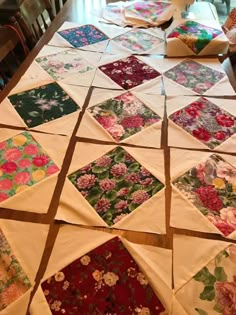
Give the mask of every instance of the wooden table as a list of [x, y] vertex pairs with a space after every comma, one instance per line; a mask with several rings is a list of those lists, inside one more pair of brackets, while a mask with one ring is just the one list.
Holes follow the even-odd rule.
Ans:
[[[162, 137], [161, 141], [164, 152], [165, 164], [166, 188], [166, 235], [161, 235], [146, 233], [101, 228], [100, 230], [104, 230], [114, 234], [125, 236], [129, 240], [138, 243], [152, 245], [172, 249], [173, 245], [173, 233], [195, 236], [212, 239], [224, 239], [220, 236], [211, 234], [173, 228], [169, 225], [170, 213], [170, 197], [171, 193], [170, 174], [170, 150], [167, 144], [167, 118], [165, 117], [163, 121], [162, 132]], [[48, 43], [51, 38], [64, 21], [68, 21], [80, 23], [93, 23], [95, 18], [89, 12], [86, 6], [86, 0], [81, 1], [75, 0], [68, 0], [63, 8], [54, 20], [49, 28], [41, 39], [31, 52], [0, 96], [0, 102], [7, 96], [10, 91], [16, 84], [27, 69], [43, 46]], [[59, 200], [60, 190], [63, 185], [63, 181], [66, 176], [66, 171], [62, 171], [57, 184], [55, 193], [47, 214], [26, 213], [22, 213], [18, 211], [0, 208], [0, 218], [22, 220], [24, 221], [45, 223], [50, 225], [50, 229], [47, 241], [46, 249], [44, 253], [41, 265], [37, 276], [36, 283], [38, 285], [46, 267], [55, 239], [58, 228], [58, 222], [54, 221], [54, 217], [56, 213]], [[71, 143], [73, 144], [75, 140], [75, 136], [74, 132], [71, 139]], [[0, 128], [6, 127], [13, 128], [8, 126], [4, 126], [0, 124]], [[66, 153], [70, 155], [71, 151]]]

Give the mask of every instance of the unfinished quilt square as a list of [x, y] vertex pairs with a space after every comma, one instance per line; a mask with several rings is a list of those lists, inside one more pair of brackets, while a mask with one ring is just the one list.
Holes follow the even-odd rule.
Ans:
[[142, 204], [162, 189], [164, 185], [139, 163], [128, 153], [122, 147], [118, 147], [77, 171], [69, 175], [68, 178], [95, 210], [102, 219], [110, 226], [116, 223], [124, 218]]
[[44, 85], [30, 90], [21, 92], [14, 95], [9, 96], [9, 100], [15, 109], [24, 121], [28, 127], [34, 127], [62, 117], [77, 111], [80, 110], [78, 106], [70, 96], [56, 83], [52, 83], [50, 84]]

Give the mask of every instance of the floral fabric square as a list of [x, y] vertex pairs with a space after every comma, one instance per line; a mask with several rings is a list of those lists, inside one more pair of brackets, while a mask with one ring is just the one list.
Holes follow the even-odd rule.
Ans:
[[232, 244], [221, 252], [194, 276], [189, 285], [186, 285], [186, 289], [190, 290], [195, 293], [190, 296], [195, 296], [194, 301], [189, 301], [189, 305], [192, 305], [192, 310], [191, 314], [206, 315], [215, 315], [219, 314], [226, 315], [236, 315], [236, 309], [235, 297], [236, 289], [236, 246]]
[[0, 311], [4, 309], [24, 294], [32, 286], [27, 276], [18, 261], [13, 252], [6, 238], [1, 229], [0, 230]]
[[147, 279], [120, 240], [117, 237], [101, 245], [80, 258], [71, 263], [46, 281], [42, 283], [42, 288], [46, 299], [53, 315], [61, 314], [68, 314], [72, 315], [83, 314], [107, 314], [142, 315], [147, 314], [164, 315], [164, 307], [149, 284]]
[[133, 13], [137, 18], [144, 19], [153, 23], [157, 21], [161, 14], [163, 14], [165, 10], [169, 7], [170, 7], [170, 3], [160, 2], [162, 1], [151, 2], [139, 1], [125, 8], [126, 13]]
[[69, 42], [72, 46], [77, 48], [98, 43], [108, 39], [108, 37], [94, 26], [87, 24], [89, 25], [85, 25], [78, 27], [69, 29], [57, 32], [63, 37], [63, 38]]
[[146, 105], [130, 92], [126, 92], [126, 93], [89, 108], [88, 110], [101, 126], [106, 129], [115, 140], [118, 141], [125, 139], [134, 134], [140, 131], [156, 122], [160, 121], [160, 116], [155, 113], [149, 108]]
[[174, 29], [168, 36], [167, 38], [178, 38], [186, 44], [195, 54], [199, 54], [211, 41], [219, 35], [222, 34], [222, 31], [211, 27], [209, 27], [194, 21], [186, 21], [185, 23], [181, 24]]
[[116, 61], [105, 65], [100, 66], [99, 69], [103, 72], [115, 82], [124, 89], [130, 89], [156, 77], [160, 76], [160, 73], [139, 59], [134, 56], [129, 56], [129, 57], [122, 59]]
[[125, 217], [143, 203], [154, 195], [165, 186], [147, 170], [142, 166], [129, 154], [122, 147], [118, 147], [77, 171], [69, 175], [68, 178], [86, 199], [104, 221], [111, 226]]
[[74, 74], [80, 73], [82, 74], [94, 69], [95, 68], [91, 65], [84, 59], [74, 50], [68, 50], [70, 51], [66, 51], [41, 57], [36, 59], [36, 60], [44, 70], [48, 72], [55, 80], [64, 79], [64, 78]]
[[190, 89], [195, 92], [199, 94], [203, 94], [212, 87], [223, 78], [225, 74], [201, 64], [192, 60], [185, 60], [180, 63], [174, 67], [165, 72], [164, 74], [166, 77], [183, 86]]
[[227, 112], [208, 100], [202, 97], [178, 111], [168, 117], [176, 124], [209, 147], [209, 148], [214, 149], [230, 137], [236, 132], [236, 121], [234, 116]]
[[115, 38], [114, 41], [115, 42], [120, 45], [128, 49], [133, 52], [140, 53], [145, 52], [153, 48], [159, 44], [163, 42], [163, 40], [157, 37], [147, 33], [142, 30], [135, 28], [137, 29], [133, 29], [127, 33], [126, 33]]
[[28, 127], [35, 127], [48, 122], [62, 117], [72, 113], [80, 109], [78, 106], [60, 86], [56, 83], [53, 83], [46, 85], [16, 94], [8, 97], [13, 106], [24, 121]]
[[59, 169], [43, 149], [28, 132], [24, 132], [15, 136], [14, 137], [0, 143], [0, 202], [5, 200], [39, 182], [45, 178], [59, 171]]
[[198, 208], [205, 217], [226, 236], [232, 233], [236, 228], [236, 168], [217, 155], [213, 154], [208, 158], [206, 162], [197, 165], [181, 176], [173, 181], [174, 186], [181, 192], [183, 196], [189, 200], [196, 208]]

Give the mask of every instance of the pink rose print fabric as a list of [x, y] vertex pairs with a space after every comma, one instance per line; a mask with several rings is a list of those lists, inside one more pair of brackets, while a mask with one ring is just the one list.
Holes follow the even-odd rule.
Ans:
[[77, 48], [98, 43], [108, 39], [108, 37], [94, 26], [87, 24], [89, 25], [85, 25], [78, 27], [69, 29], [57, 32], [61, 35], [61, 36], [69, 42], [72, 46]]
[[210, 148], [214, 149], [230, 137], [236, 132], [236, 124], [235, 117], [211, 102], [205, 98], [202, 97], [197, 100], [184, 108], [176, 112], [169, 116], [172, 121], [197, 139], [202, 142]]
[[120, 240], [116, 237], [91, 251], [73, 262], [42, 283], [42, 287], [46, 299], [53, 315], [63, 314], [68, 315], [103, 314], [109, 315], [111, 314], [122, 315], [139, 315], [150, 314], [161, 315], [165, 309], [149, 284], [147, 279]]
[[156, 122], [160, 121], [161, 118], [130, 92], [126, 92], [126, 93], [89, 108], [88, 110], [101, 126], [108, 131], [111, 136], [117, 141], [122, 140], [140, 131]]
[[154, 195], [165, 186], [147, 170], [142, 166], [129, 154], [122, 147], [118, 147], [77, 171], [69, 175], [68, 178], [105, 222], [110, 226], [121, 220]]
[[39, 182], [45, 178], [59, 171], [59, 169], [43, 149], [28, 132], [24, 132], [15, 136], [14, 137], [0, 143], [0, 202], [5, 200]]
[[171, 80], [199, 94], [203, 94], [212, 87], [223, 78], [225, 74], [216, 70], [210, 68], [206, 66], [192, 60], [188, 59], [181, 62], [174, 67], [165, 72], [164, 75]]
[[18, 261], [13, 252], [6, 238], [1, 229], [0, 230], [0, 311], [4, 309], [24, 294], [32, 286], [27, 276]]
[[193, 168], [173, 181], [174, 186], [181, 192], [183, 196], [189, 200], [206, 218], [226, 236], [232, 233], [236, 228], [236, 169], [226, 161], [218, 155], [212, 154], [205, 163], [202, 163]]
[[119, 36], [118, 37], [114, 39], [114, 42], [128, 49], [132, 52], [140, 53], [148, 51], [155, 47], [159, 44], [163, 42], [163, 40], [155, 36], [149, 34], [142, 30], [135, 28], [137, 29], [133, 29], [129, 32]]
[[116, 61], [105, 65], [100, 66], [99, 69], [109, 77], [120, 86], [124, 89], [130, 89], [144, 83], [145, 82], [151, 80], [160, 76], [160, 73], [139, 59], [134, 56], [129, 56], [129, 57], [122, 59]]
[[[197, 299], [194, 303], [196, 307], [193, 310], [193, 314], [206, 315], [216, 314], [229, 315], [235, 315], [236, 313], [236, 246], [232, 244], [227, 248], [219, 253], [210, 263], [199, 271], [193, 278], [193, 283], [191, 289], [193, 291], [197, 294]], [[202, 306], [201, 308], [197, 307], [198, 301], [204, 301], [205, 307]]]
[[130, 13], [134, 14], [135, 18], [139, 19], [143, 19], [151, 23], [155, 23], [158, 19], [171, 4], [159, 1], [153, 1], [155, 2], [147, 1], [139, 1], [125, 8], [126, 13]]

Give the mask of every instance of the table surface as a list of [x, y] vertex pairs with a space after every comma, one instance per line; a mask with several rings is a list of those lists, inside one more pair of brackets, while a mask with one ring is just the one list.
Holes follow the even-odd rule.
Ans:
[[[205, 233], [196, 232], [187, 230], [178, 229], [170, 227], [169, 221], [170, 217], [170, 197], [171, 193], [170, 176], [170, 150], [167, 144], [167, 118], [165, 117], [163, 121], [162, 130], [162, 137], [161, 141], [164, 152], [165, 164], [166, 188], [166, 235], [159, 235], [148, 233], [134, 232], [102, 228], [99, 230], [107, 231], [114, 234], [124, 236], [129, 240], [138, 243], [152, 245], [172, 249], [173, 234], [181, 234], [195, 236], [212, 239], [223, 239], [222, 236]], [[88, 0], [79, 1], [77, 0], [68, 0], [49, 28], [21, 66], [4, 91], [0, 94], [0, 102], [4, 99], [20, 79], [23, 74], [27, 69], [43, 46], [48, 42], [56, 31], [62, 24], [64, 21], [68, 21], [80, 23], [93, 23], [95, 17], [90, 14], [90, 6]], [[45, 252], [44, 253], [42, 262], [37, 277], [36, 282], [37, 286], [43, 274], [50, 255], [58, 228], [59, 222], [54, 220], [57, 208], [59, 195], [55, 192], [49, 212], [46, 214], [29, 213], [0, 208], [0, 218], [19, 220], [30, 222], [37, 222], [50, 224], [50, 229]], [[63, 176], [59, 177], [58, 187], [60, 187], [60, 181], [63, 181]], [[199, 9], [199, 3], [197, 3], [195, 14]], [[0, 124], [0, 128], [10, 127]], [[206, 2], [202, 4], [211, 7]], [[104, 1], [100, 1], [100, 4], [104, 4]]]

